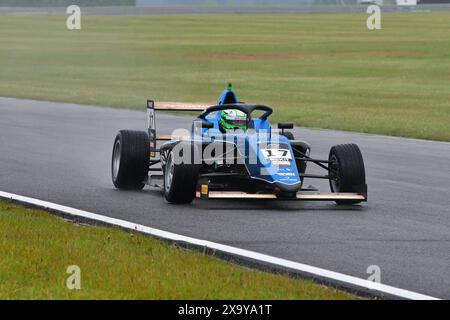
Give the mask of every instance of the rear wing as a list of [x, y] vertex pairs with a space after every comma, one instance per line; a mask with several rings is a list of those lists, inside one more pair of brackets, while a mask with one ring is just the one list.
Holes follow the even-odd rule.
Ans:
[[172, 102], [154, 102], [154, 106], [155, 110], [177, 111], [202, 111], [215, 104], [194, 103]]
[[209, 104], [205, 103], [193, 103], [171, 102], [156, 102], [153, 100], [147, 100], [147, 119], [148, 133], [150, 141], [150, 157], [155, 159], [157, 151], [157, 141], [166, 141], [174, 139], [180, 139], [184, 137], [159, 136], [156, 133], [156, 128], [155, 111], [159, 110], [168, 111], [197, 111], [202, 112], [210, 106], [214, 105], [214, 103]]

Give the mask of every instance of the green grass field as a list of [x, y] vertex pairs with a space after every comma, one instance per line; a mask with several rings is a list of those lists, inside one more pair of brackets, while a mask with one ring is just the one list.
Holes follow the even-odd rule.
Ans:
[[[252, 270], [231, 264], [197, 252], [187, 251], [151, 238], [114, 229], [76, 225], [41, 211], [22, 208], [0, 200], [0, 299], [353, 299], [357, 297], [305, 280], [291, 279], [284, 275], [276, 275]], [[66, 281], [69, 276], [66, 272], [69, 265], [78, 265], [81, 270], [81, 290], [67, 290]]]
[[81, 31], [68, 31], [65, 27], [65, 17], [0, 17], [0, 96], [7, 96], [143, 109], [147, 98], [169, 101], [213, 101], [229, 81], [233, 82], [241, 100], [271, 105], [276, 107], [275, 120], [292, 120], [299, 125], [450, 141], [450, 13], [383, 13], [382, 18], [382, 30], [370, 31], [366, 30], [366, 14], [235, 15], [161, 16], [129, 17], [83, 17]]

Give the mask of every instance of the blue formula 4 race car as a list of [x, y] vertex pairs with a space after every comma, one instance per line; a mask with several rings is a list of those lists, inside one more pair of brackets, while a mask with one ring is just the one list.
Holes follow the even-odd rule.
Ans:
[[[290, 123], [278, 123], [278, 129], [272, 128], [268, 120], [274, 109], [267, 106], [241, 103], [230, 86], [222, 93], [216, 105], [184, 103], [165, 103], [148, 100], [147, 105], [148, 132], [140, 131], [121, 130], [115, 138], [112, 157], [112, 179], [116, 188], [141, 190], [145, 185], [161, 188], [167, 201], [178, 204], [191, 203], [195, 198], [210, 199], [268, 199], [334, 201], [338, 204], [355, 204], [367, 200], [367, 189], [363, 159], [357, 144], [340, 144], [332, 147], [326, 160], [310, 158], [310, 146], [307, 142], [296, 139], [290, 130], [294, 125]], [[197, 111], [201, 113], [193, 121], [191, 130], [176, 129], [169, 135], [157, 135], [155, 114], [157, 110], [174, 111]], [[329, 179], [331, 192], [322, 193], [313, 187], [303, 187], [304, 178], [311, 179]], [[317, 165], [325, 171], [323, 175], [305, 173], [308, 165]]]

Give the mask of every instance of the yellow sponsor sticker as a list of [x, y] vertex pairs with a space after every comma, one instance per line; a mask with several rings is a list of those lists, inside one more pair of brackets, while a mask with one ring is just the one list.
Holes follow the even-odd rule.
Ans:
[[154, 152], [150, 152], [150, 156], [151, 158], [156, 157], [156, 153]]
[[203, 195], [207, 195], [208, 193], [208, 185], [204, 184], [202, 185], [201, 186], [201, 194]]

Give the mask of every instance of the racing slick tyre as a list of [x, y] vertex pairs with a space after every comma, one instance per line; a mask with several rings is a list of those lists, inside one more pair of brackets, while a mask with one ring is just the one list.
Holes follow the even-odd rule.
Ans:
[[[171, 149], [167, 157], [164, 167], [164, 195], [166, 200], [171, 203], [180, 204], [184, 204], [191, 203], [195, 197], [199, 174], [199, 165], [194, 163], [195, 158], [194, 153], [198, 152], [195, 146], [187, 142], [182, 142]], [[178, 156], [183, 156], [183, 153], [186, 148], [191, 148], [191, 161], [177, 161], [182, 163], [177, 163], [176, 158]]]
[[142, 131], [137, 131], [121, 130], [116, 136], [113, 149], [111, 170], [112, 172], [112, 180], [115, 187], [119, 189], [134, 190], [141, 190], [145, 185], [145, 181], [147, 178], [150, 159], [150, 144], [148, 134]]
[[[329, 154], [329, 167], [330, 185], [331, 191], [335, 193], [348, 192], [360, 192], [361, 190], [366, 191], [366, 186], [365, 169], [362, 155], [359, 148], [356, 144], [340, 144], [332, 147]], [[337, 200], [336, 204], [355, 204], [362, 201], [357, 200]]]
[[[300, 149], [304, 155], [305, 154], [310, 150], [310, 146], [303, 142], [298, 142], [294, 144], [295, 137], [293, 133], [289, 131], [285, 131], [282, 135], [286, 137], [289, 141], [293, 141], [290, 143], [293, 145], [294, 151], [294, 155], [296, 152], [295, 148], [296, 149]], [[304, 174], [306, 171], [307, 163], [299, 158], [301, 158], [301, 155], [296, 154], [296, 160], [295, 160], [298, 171], [300, 174]], [[303, 178], [302, 181], [303, 183]]]
[[284, 131], [282, 135], [284, 136], [289, 140], [295, 140], [294, 134], [293, 133], [289, 131]]

